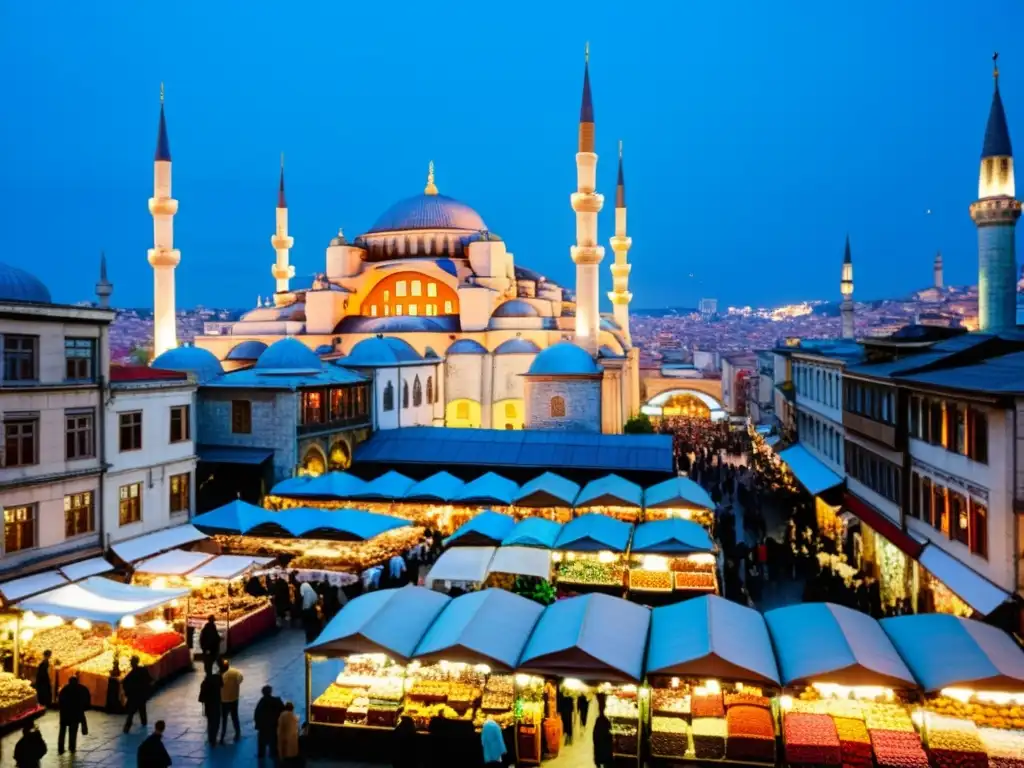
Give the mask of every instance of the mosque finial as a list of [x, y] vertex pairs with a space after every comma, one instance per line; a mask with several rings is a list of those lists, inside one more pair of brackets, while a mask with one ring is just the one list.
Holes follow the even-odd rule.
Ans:
[[434, 164], [432, 160], [428, 163], [428, 171], [427, 182], [424, 191], [424, 195], [438, 195], [438, 190], [435, 184]]
[[287, 208], [285, 189], [284, 166], [284, 154], [282, 151], [280, 158], [280, 170], [279, 191], [277, 208]]
[[998, 62], [999, 52], [994, 52], [992, 57], [993, 65], [993, 76], [996, 83], [996, 87], [998, 87], [998, 81], [999, 75]]
[[585, 64], [590, 62], [589, 61], [589, 42], [588, 40], [585, 44]]
[[164, 103], [165, 95], [165, 90], [163, 81], [161, 81], [160, 88], [160, 101], [162, 105]]

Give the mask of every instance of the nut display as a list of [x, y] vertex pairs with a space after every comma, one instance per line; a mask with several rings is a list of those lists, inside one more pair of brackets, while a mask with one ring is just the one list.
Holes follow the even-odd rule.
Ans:
[[35, 690], [28, 681], [20, 679], [9, 673], [0, 672], [0, 725], [6, 725], [35, 709], [38, 704]]
[[700, 717], [694, 716], [692, 723], [692, 733], [694, 749], [694, 753], [697, 759], [712, 759], [716, 760], [725, 758], [725, 751], [727, 731], [727, 725], [723, 719], [715, 717]]
[[870, 731], [897, 731], [914, 733], [915, 729], [909, 714], [904, 707], [891, 704], [876, 704], [868, 706], [864, 713], [865, 724]]
[[690, 714], [691, 708], [691, 698], [689, 694], [672, 689], [662, 689], [653, 689], [652, 696], [652, 711], [663, 714], [684, 715]]
[[926, 717], [927, 731], [927, 752], [935, 768], [988, 768], [987, 754], [978, 734], [976, 725], [970, 720], [930, 714]]
[[689, 750], [689, 728], [687, 723], [679, 718], [654, 716], [651, 721], [651, 733], [650, 742], [652, 754], [656, 756], [683, 758]]
[[733, 706], [742, 705], [753, 706], [768, 709], [771, 707], [771, 700], [767, 697], [744, 692], [738, 693], [725, 693], [725, 705], [728, 709]]
[[70, 625], [64, 625], [36, 632], [30, 641], [24, 644], [24, 664], [38, 665], [41, 661], [43, 652], [48, 649], [52, 651], [52, 661], [55, 666], [68, 667], [76, 665], [103, 652], [105, 647], [103, 638], [88, 634]]
[[988, 755], [989, 768], [1024, 768], [1024, 734], [1016, 731], [1009, 731], [993, 728], [979, 728], [978, 735]]
[[691, 700], [691, 709], [692, 715], [696, 718], [700, 717], [709, 718], [719, 718], [725, 716], [725, 708], [722, 693], [714, 693], [716, 694], [694, 695]]
[[970, 701], [965, 702], [951, 698], [939, 696], [927, 701], [926, 706], [928, 710], [941, 715], [969, 720], [979, 727], [1024, 730], [1024, 706]]

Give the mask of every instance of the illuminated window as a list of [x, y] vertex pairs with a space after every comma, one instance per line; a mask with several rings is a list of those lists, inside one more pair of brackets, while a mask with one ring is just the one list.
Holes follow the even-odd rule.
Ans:
[[427, 304], [425, 307], [425, 314], [428, 316], [437, 316], [437, 304]]
[[388, 290], [384, 290], [383, 293], [383, 301], [387, 303], [390, 299], [390, 291]]
[[64, 496], [65, 530], [65, 538], [72, 538], [82, 534], [91, 533], [94, 529], [94, 505], [92, 492], [88, 491]]
[[422, 296], [422, 282], [419, 280], [413, 280], [411, 283], [411, 295], [415, 297]]
[[385, 317], [390, 316], [391, 312], [391, 310], [390, 305], [385, 304], [384, 307], [384, 315]]
[[370, 316], [373, 317], [377, 317], [378, 313], [378, 309], [377, 305], [372, 305], [370, 308]]
[[427, 286], [427, 296], [432, 298], [437, 296], [437, 284], [433, 282], [429, 282]]
[[413, 399], [413, 407], [419, 407], [422, 403], [422, 385], [419, 376], [417, 375], [414, 380], [412, 397]]
[[191, 478], [191, 473], [184, 473], [170, 476], [170, 511], [172, 514], [182, 512], [187, 512], [190, 507], [191, 496], [190, 492]]
[[129, 485], [120, 486], [119, 491], [119, 522], [121, 526], [141, 521], [142, 517], [141, 506], [141, 493], [142, 487], [141, 483], [134, 483]]
[[36, 547], [36, 504], [11, 507], [4, 508], [4, 553], [8, 554]]
[[418, 315], [418, 306], [415, 304], [410, 304], [408, 308], [408, 313], [410, 316], [414, 316]]
[[469, 420], [469, 402], [459, 402], [456, 406], [456, 419], [463, 420]]
[[407, 294], [407, 284], [405, 280], [395, 282], [395, 293], [396, 297], [405, 297]]
[[504, 407], [505, 417], [508, 419], [516, 419], [517, 411], [515, 403], [506, 403]]
[[449, 315], [453, 314], [453, 303], [450, 301], [445, 301], [444, 305], [444, 309], [445, 315]]
[[403, 313], [403, 305], [399, 304], [395, 306], [395, 315], [400, 317]]
[[564, 417], [566, 414], [564, 397], [559, 396], [553, 396], [550, 401], [550, 417]]

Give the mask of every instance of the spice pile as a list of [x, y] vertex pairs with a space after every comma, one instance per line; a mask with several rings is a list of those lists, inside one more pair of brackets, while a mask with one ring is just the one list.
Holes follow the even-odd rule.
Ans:
[[785, 715], [783, 722], [786, 761], [792, 764], [841, 765], [841, 746], [835, 724], [830, 716], [823, 714], [796, 712], [790, 712]]

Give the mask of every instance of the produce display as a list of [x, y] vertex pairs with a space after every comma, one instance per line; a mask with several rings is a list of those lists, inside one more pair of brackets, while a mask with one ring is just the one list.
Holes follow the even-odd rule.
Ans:
[[929, 764], [927, 756], [922, 746], [919, 738], [915, 732], [882, 730], [870, 730], [870, 736], [876, 762], [879, 768], [928, 768]]
[[617, 690], [606, 697], [606, 714], [611, 722], [613, 746], [613, 754], [625, 756], [635, 756], [639, 754], [639, 719], [640, 711], [635, 688], [630, 690], [623, 689]]
[[988, 763], [990, 768], [1024, 768], [1024, 733], [991, 728], [978, 728], [978, 735], [988, 755]]
[[626, 570], [620, 562], [604, 562], [591, 558], [576, 558], [571, 560], [563, 560], [559, 565], [557, 572], [557, 580], [561, 583], [579, 584], [601, 586], [622, 586]]
[[266, 606], [269, 602], [267, 597], [254, 597], [240, 589], [229, 594], [222, 583], [212, 583], [193, 590], [189, 603], [190, 615], [204, 622], [210, 614], [219, 622], [229, 621], [233, 623]]
[[141, 666], [149, 666], [158, 658], [139, 652], [135, 652], [130, 649], [122, 649], [117, 652], [109, 649], [76, 666], [76, 671], [92, 673], [101, 676], [109, 676], [113, 667], [116, 657], [119, 670], [122, 675], [130, 668], [130, 659], [134, 655], [139, 657]]
[[840, 740], [834, 722], [830, 716], [822, 714], [791, 712], [786, 714], [783, 720], [783, 728], [786, 761], [791, 764], [838, 765], [842, 764]]
[[682, 692], [677, 689], [669, 689], [655, 688], [652, 692], [652, 711], [658, 714], [669, 714], [678, 716], [689, 715], [691, 711], [691, 697], [689, 693]]
[[725, 748], [727, 732], [727, 724], [723, 719], [716, 717], [699, 717], [695, 716], [692, 721], [692, 733], [694, 749], [694, 753], [697, 759], [708, 759], [719, 760], [725, 757]]
[[926, 720], [927, 753], [934, 768], [986, 768], [988, 764], [987, 753], [973, 721], [928, 713]]
[[651, 721], [651, 732], [650, 743], [652, 756], [660, 757], [684, 757], [689, 751], [689, 726], [685, 720], [675, 717], [654, 716]]
[[722, 718], [725, 714], [725, 708], [722, 692], [713, 693], [708, 692], [701, 695], [694, 695], [691, 701], [691, 712], [694, 718]]
[[136, 629], [134, 630], [119, 630], [117, 637], [119, 643], [129, 646], [137, 652], [153, 657], [159, 657], [176, 647], [184, 643], [184, 637], [177, 632], [169, 631], [152, 632], [144, 629]]
[[7, 725], [35, 711], [39, 707], [35, 690], [28, 681], [20, 679], [9, 673], [0, 672], [0, 725]]
[[872, 768], [872, 746], [868, 730], [863, 720], [843, 717], [835, 717], [834, 721], [839, 739], [843, 765], [855, 768]]
[[673, 586], [672, 574], [667, 571], [657, 571], [636, 569], [632, 569], [628, 571], [629, 581], [629, 588], [632, 590], [645, 591], [671, 591]]
[[678, 572], [673, 575], [675, 579], [674, 584], [676, 590], [687, 590], [716, 591], [716, 581], [714, 573], [694, 572]]
[[775, 759], [775, 731], [773, 718], [769, 709], [759, 706], [747, 704], [736, 704], [728, 708], [726, 716], [727, 736], [726, 755], [728, 759], [743, 762], [773, 763]]
[[52, 650], [51, 662], [53, 666], [68, 667], [76, 665], [104, 651], [105, 643], [103, 637], [78, 629], [69, 623], [52, 628], [35, 631], [31, 639], [22, 644], [22, 663], [36, 667], [42, 660], [44, 650]]
[[1005, 729], [1024, 730], [1024, 707], [1019, 703], [1019, 697], [1013, 697], [1018, 701], [1006, 701], [1002, 698], [982, 693], [958, 698], [941, 695], [927, 700], [925, 704], [926, 709], [937, 714], [973, 721], [978, 727]]

